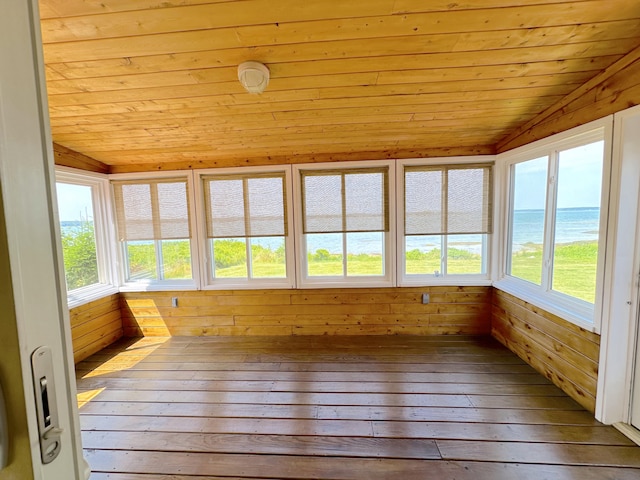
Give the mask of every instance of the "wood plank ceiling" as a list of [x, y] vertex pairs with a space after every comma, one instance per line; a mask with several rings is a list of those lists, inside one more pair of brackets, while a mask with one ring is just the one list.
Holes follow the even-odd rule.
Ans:
[[[409, 157], [493, 153], [500, 140], [640, 46], [640, 2], [634, 0], [522, 1], [508, 0], [303, 0], [175, 0], [39, 0], [53, 142], [111, 166], [114, 171]], [[272, 74], [267, 91], [259, 96], [246, 93], [237, 80], [237, 65], [249, 59], [267, 64]]]

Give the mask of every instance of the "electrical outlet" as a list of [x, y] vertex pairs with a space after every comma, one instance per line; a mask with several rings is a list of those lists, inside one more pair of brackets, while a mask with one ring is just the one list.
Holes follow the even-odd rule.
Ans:
[[427, 293], [423, 293], [422, 296], [422, 304], [428, 304], [430, 301], [430, 295]]

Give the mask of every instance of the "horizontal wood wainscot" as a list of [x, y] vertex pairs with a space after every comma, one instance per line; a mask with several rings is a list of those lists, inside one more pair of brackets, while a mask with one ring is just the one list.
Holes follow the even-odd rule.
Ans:
[[119, 294], [116, 293], [74, 308], [70, 309], [70, 318], [73, 350], [75, 364], [98, 352], [123, 336], [121, 313], [119, 301]]
[[493, 295], [492, 318], [492, 335], [550, 380], [589, 411], [594, 413], [597, 380], [600, 339], [599, 335], [587, 331], [513, 296], [496, 289]]
[[[490, 333], [491, 287], [453, 287], [349, 289], [205, 291], [173, 292], [131, 292], [121, 293], [122, 316], [125, 336], [182, 336], [235, 335], [405, 335], [470, 334], [486, 335]], [[430, 304], [421, 304], [422, 293], [430, 293]], [[177, 298], [177, 307], [172, 307], [173, 297]]]

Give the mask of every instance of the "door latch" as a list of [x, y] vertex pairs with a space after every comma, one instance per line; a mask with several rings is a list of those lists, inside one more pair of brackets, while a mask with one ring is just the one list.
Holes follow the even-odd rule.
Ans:
[[47, 464], [52, 462], [58, 455], [61, 449], [61, 441], [60, 437], [63, 431], [60, 427], [57, 407], [51, 348], [46, 346], [41, 346], [32, 353], [31, 360], [38, 424], [42, 464]]

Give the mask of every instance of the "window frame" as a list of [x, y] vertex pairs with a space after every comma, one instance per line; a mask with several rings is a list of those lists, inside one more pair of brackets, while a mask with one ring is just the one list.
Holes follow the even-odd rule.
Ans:
[[[197, 235], [199, 246], [199, 252], [201, 275], [201, 289], [206, 290], [252, 289], [286, 289], [295, 288], [295, 276], [296, 266], [294, 224], [293, 191], [291, 165], [272, 165], [268, 166], [259, 166], [224, 168], [194, 170], [194, 194], [196, 198], [197, 222]], [[204, 177], [212, 176], [237, 175], [246, 175], [255, 174], [284, 173], [285, 183], [285, 206], [287, 210], [287, 232], [285, 242], [286, 277], [276, 278], [215, 278], [212, 271], [210, 245], [207, 233], [207, 226], [205, 200], [205, 193], [203, 185]]]
[[[492, 248], [492, 240], [493, 234], [486, 234], [482, 247], [482, 262], [484, 273], [472, 274], [455, 274], [441, 273], [437, 276], [433, 274], [406, 274], [406, 248], [404, 223], [405, 213], [405, 186], [404, 177], [405, 167], [418, 166], [448, 166], [474, 164], [482, 164], [491, 165], [493, 169], [493, 195], [490, 199], [493, 203], [494, 216], [493, 225], [494, 231], [497, 225], [495, 212], [496, 204], [495, 186], [496, 182], [495, 168], [494, 164], [495, 156], [491, 155], [480, 155], [476, 156], [452, 157], [443, 157], [428, 159], [405, 159], [396, 161], [397, 195], [397, 222], [395, 226], [396, 234], [398, 277], [398, 287], [409, 287], [435, 285], [452, 286], [491, 286]], [[441, 266], [446, 263], [448, 255], [444, 249], [441, 256]], [[447, 244], [448, 235], [442, 235], [443, 243]]]
[[[596, 333], [600, 332], [606, 275], [605, 264], [608, 248], [608, 217], [610, 198], [612, 141], [612, 117], [607, 117], [498, 155], [497, 164], [500, 171], [500, 212], [502, 231], [499, 247], [501, 254], [497, 277], [494, 282], [494, 287], [504, 291], [560, 317], [582, 328]], [[549, 188], [550, 182], [557, 182], [558, 157], [560, 152], [603, 140], [603, 163], [599, 220], [598, 257], [596, 269], [596, 281], [595, 300], [593, 304], [552, 289], [554, 245], [551, 227], [555, 229], [557, 190], [557, 184], [553, 189]], [[545, 204], [543, 257], [541, 286], [507, 274], [510, 263], [511, 249], [513, 199], [513, 165], [545, 156], [549, 157], [549, 166], [554, 166], [554, 171], [548, 168]]]
[[[76, 307], [118, 292], [118, 269], [115, 261], [116, 255], [114, 250], [115, 232], [112, 220], [112, 216], [109, 175], [80, 170], [68, 167], [55, 166], [55, 184], [62, 183], [90, 187], [92, 192], [94, 227], [99, 282], [94, 284], [66, 291], [68, 308]], [[57, 195], [55, 201], [55, 211], [60, 240], [62, 238]], [[61, 260], [64, 254], [61, 249]]]
[[[196, 214], [193, 175], [191, 171], [179, 171], [173, 171], [115, 174], [109, 175], [110, 191], [112, 199], [112, 204], [114, 231], [114, 243], [116, 247], [118, 263], [118, 275], [120, 286], [120, 291], [160, 291], [183, 290], [197, 290], [200, 285], [200, 265], [197, 235]], [[128, 181], [144, 183], [161, 179], [173, 179], [187, 180], [187, 192], [189, 207], [189, 223], [191, 232], [190, 241], [192, 279], [177, 279], [161, 280], [153, 279], [127, 280], [126, 276], [128, 259], [126, 252], [126, 243], [119, 240], [117, 234], [115, 214], [116, 210], [113, 181]], [[163, 240], [154, 240], [157, 256], [158, 244]], [[156, 255], [156, 266], [159, 260]]]
[[[296, 251], [296, 282], [298, 288], [356, 288], [391, 287], [396, 285], [396, 266], [395, 243], [396, 239], [393, 231], [396, 225], [396, 173], [395, 162], [390, 160], [379, 160], [377, 161], [355, 161], [316, 163], [309, 163], [293, 165], [293, 175], [294, 216]], [[388, 168], [388, 190], [389, 232], [383, 232], [384, 250], [384, 275], [376, 276], [311, 276], [305, 275], [308, 269], [306, 239], [303, 229], [302, 177], [301, 173], [305, 171], [326, 170], [359, 170], [369, 168]]]

